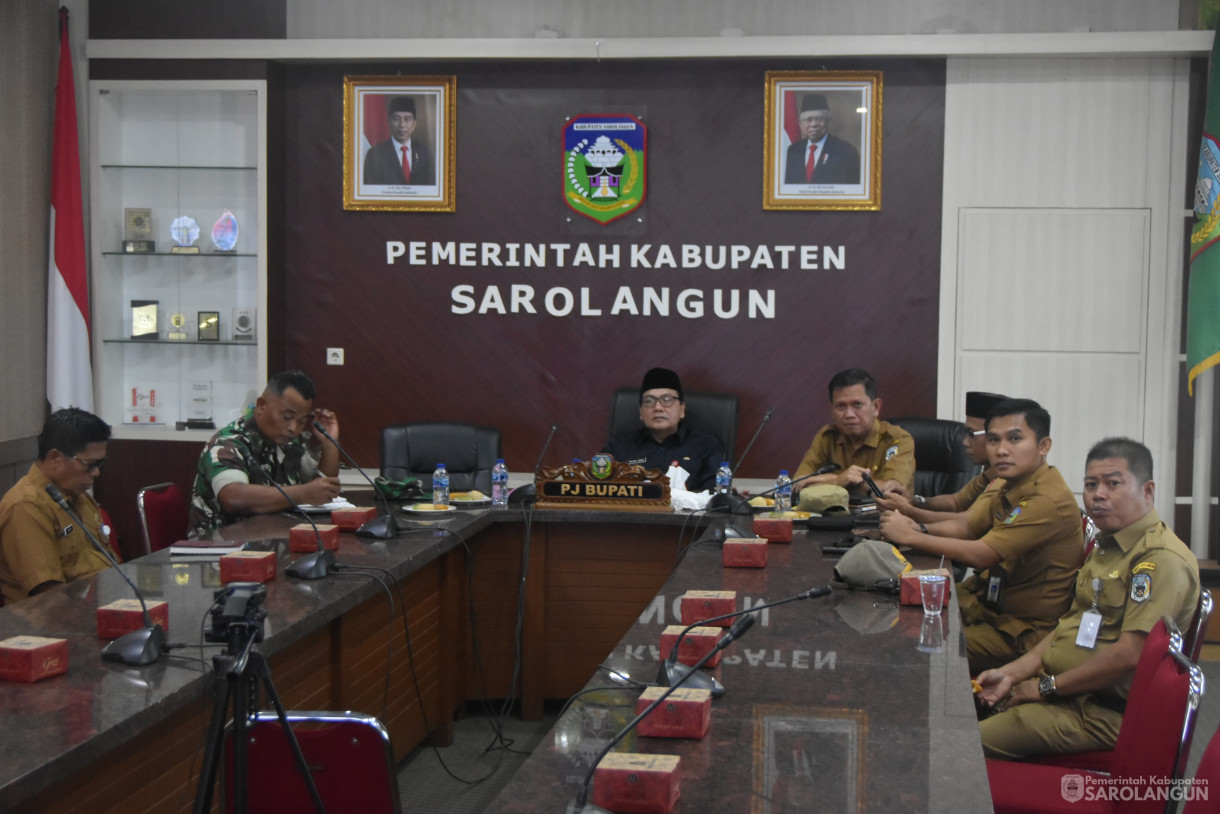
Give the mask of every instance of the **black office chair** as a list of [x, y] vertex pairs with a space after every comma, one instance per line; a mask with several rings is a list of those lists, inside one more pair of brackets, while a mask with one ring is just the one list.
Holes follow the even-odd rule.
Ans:
[[425, 491], [431, 490], [431, 476], [438, 462], [444, 462], [450, 475], [450, 489], [455, 492], [476, 489], [490, 496], [492, 490], [491, 473], [496, 461], [501, 455], [501, 433], [494, 428], [470, 424], [447, 422], [421, 422], [387, 426], [382, 431], [380, 454], [380, 474], [395, 481], [413, 477], [421, 480]]
[[922, 417], [904, 417], [887, 419], [891, 423], [903, 428], [914, 438], [916, 468], [914, 480], [914, 490], [917, 495], [931, 496], [957, 492], [982, 470], [981, 466], [974, 464], [970, 458], [965, 447], [968, 431], [962, 422]]
[[[685, 424], [693, 429], [709, 434], [723, 442], [726, 457], [731, 461], [734, 450], [739, 399], [736, 395], [719, 393], [686, 391], [684, 395], [686, 410]], [[639, 415], [639, 400], [640, 392], [638, 387], [620, 387], [614, 392], [609, 419], [608, 438], [634, 433], [642, 427]]]

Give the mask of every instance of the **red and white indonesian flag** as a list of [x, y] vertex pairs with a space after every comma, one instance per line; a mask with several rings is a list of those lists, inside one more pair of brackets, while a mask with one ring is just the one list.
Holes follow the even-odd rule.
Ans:
[[51, 174], [50, 255], [48, 284], [46, 373], [48, 399], [52, 410], [73, 406], [92, 411], [92, 377], [90, 351], [89, 303], [84, 236], [82, 193], [74, 83], [69, 38], [67, 9], [60, 9], [60, 56], [56, 94]]

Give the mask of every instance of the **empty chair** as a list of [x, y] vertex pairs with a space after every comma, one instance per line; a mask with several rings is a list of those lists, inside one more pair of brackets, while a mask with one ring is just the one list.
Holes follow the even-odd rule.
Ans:
[[[739, 400], [736, 395], [719, 393], [684, 391], [684, 400], [686, 407], [685, 424], [693, 429], [706, 433], [721, 441], [724, 447], [726, 457], [731, 461], [735, 449], [737, 418]], [[643, 426], [640, 420], [640, 390], [638, 386], [617, 388], [613, 395], [609, 418], [608, 438], [634, 433]]]
[[987, 767], [996, 814], [1034, 814], [1040, 812], [1114, 812], [1118, 814], [1149, 814], [1166, 811], [1165, 801], [1146, 796], [1142, 799], [1105, 799], [1088, 788], [1101, 786], [1101, 778], [1109, 778], [1115, 786], [1155, 788], [1167, 779], [1180, 778], [1185, 766], [1204, 681], [1202, 671], [1180, 652], [1181, 637], [1172, 635], [1163, 620], [1149, 633], [1132, 681], [1131, 691], [1113, 755], [1108, 775], [1074, 767], [987, 759]]
[[150, 553], [167, 547], [173, 543], [186, 537], [188, 530], [188, 508], [184, 492], [175, 483], [162, 483], [141, 488], [137, 495], [137, 504], [143, 533], [145, 553]]
[[[287, 717], [311, 771], [314, 782], [328, 814], [401, 814], [393, 753], [388, 733], [375, 717], [351, 712], [310, 712], [288, 712]], [[249, 726], [247, 741], [247, 810], [251, 812], [313, 812], [315, 808], [307, 786], [298, 769], [282, 727], [274, 711], [258, 712]], [[226, 811], [234, 811], [234, 791], [232, 781], [233, 757], [230, 732], [226, 737], [225, 790]]]
[[969, 432], [963, 423], [956, 421], [922, 417], [904, 417], [886, 419], [906, 431], [913, 437], [916, 468], [914, 479], [914, 490], [916, 494], [928, 496], [956, 493], [982, 471], [982, 467], [972, 462], [965, 445]]
[[455, 492], [476, 490], [491, 495], [491, 471], [501, 454], [501, 435], [497, 429], [470, 424], [446, 422], [420, 422], [387, 426], [382, 430], [380, 456], [380, 476], [394, 480], [421, 479], [429, 491], [433, 471], [438, 463], [444, 462], [450, 475], [450, 489]]

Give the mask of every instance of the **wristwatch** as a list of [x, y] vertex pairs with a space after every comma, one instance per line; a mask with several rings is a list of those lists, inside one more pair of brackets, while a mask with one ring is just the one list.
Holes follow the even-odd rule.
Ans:
[[1038, 687], [1039, 692], [1043, 699], [1051, 699], [1057, 695], [1056, 684], [1056, 680], [1054, 675], [1045, 675], [1039, 678]]
[[916, 494], [912, 496], [910, 503], [911, 502], [913, 506], [922, 507], [926, 505], [927, 501], [926, 497]]

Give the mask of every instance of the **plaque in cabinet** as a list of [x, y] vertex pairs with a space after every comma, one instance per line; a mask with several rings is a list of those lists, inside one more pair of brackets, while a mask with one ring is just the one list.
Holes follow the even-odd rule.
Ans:
[[158, 301], [154, 300], [131, 300], [132, 318], [132, 327], [131, 340], [158, 340], [157, 312]]
[[199, 341], [219, 341], [219, 312], [211, 311], [200, 311], [198, 314], [198, 337]]
[[152, 235], [151, 210], [147, 208], [124, 208], [125, 240], [134, 242], [150, 240]]
[[233, 341], [255, 341], [256, 309], [252, 308], [234, 308], [232, 320]]
[[184, 315], [180, 313], [174, 313], [169, 319], [170, 324], [174, 330], [167, 332], [167, 339], [177, 341], [187, 340], [187, 333], [182, 329], [185, 325], [186, 319]]

